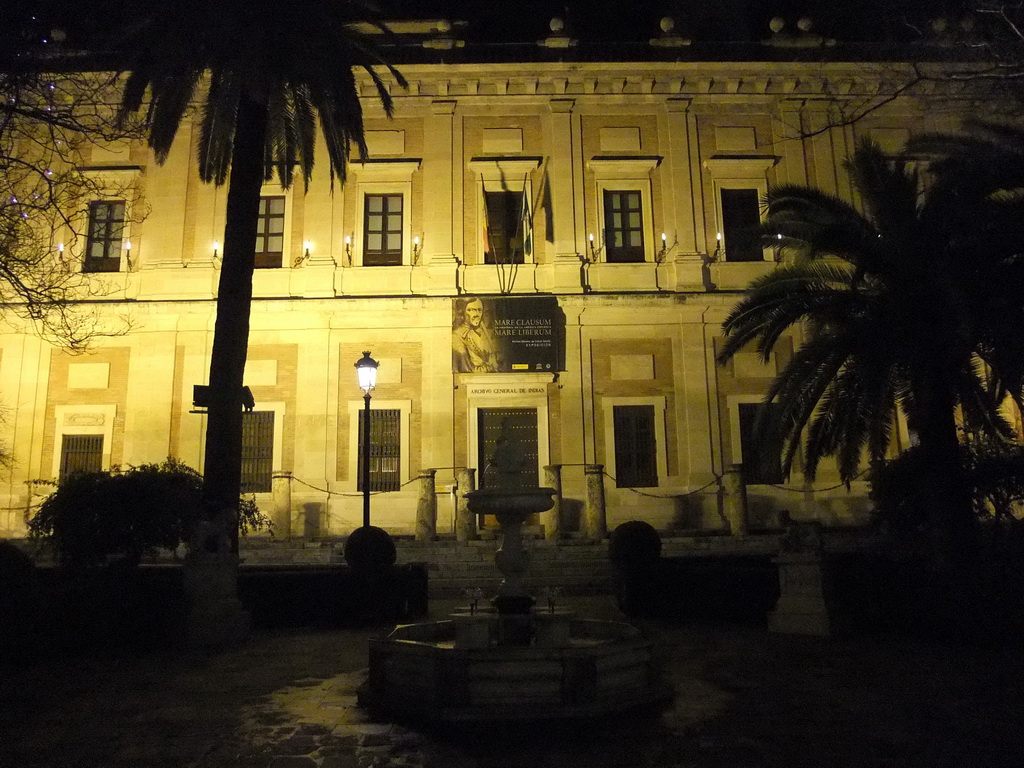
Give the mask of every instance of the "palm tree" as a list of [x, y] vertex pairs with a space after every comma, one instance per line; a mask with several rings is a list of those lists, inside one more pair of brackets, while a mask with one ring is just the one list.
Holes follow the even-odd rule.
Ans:
[[[900, 412], [933, 471], [930, 505], [948, 553], [963, 550], [971, 537], [972, 518], [969, 493], [959, 481], [958, 416], [967, 427], [993, 435], [1010, 435], [998, 406], [1006, 394], [1021, 403], [1024, 324], [1007, 321], [1021, 318], [1024, 292], [1011, 296], [1008, 286], [1021, 286], [1024, 267], [1016, 256], [1024, 252], [1024, 232], [1019, 227], [1023, 201], [997, 191], [1002, 188], [986, 170], [995, 158], [976, 156], [976, 167], [956, 163], [957, 175], [939, 165], [926, 185], [908, 161], [886, 156], [876, 144], [862, 142], [847, 165], [864, 210], [810, 187], [786, 186], [770, 189], [762, 238], [787, 256], [785, 265], [754, 282], [723, 323], [727, 339], [718, 357], [721, 364], [752, 343], [766, 361], [782, 333], [801, 327], [805, 339], [765, 396], [774, 406], [758, 424], [766, 445], [782, 446], [783, 469], [789, 473], [803, 439], [803, 472], [812, 480], [821, 459], [834, 455], [843, 482], [857, 478], [863, 457], [881, 461], [890, 453]], [[1021, 162], [1017, 162], [1017, 184], [1024, 183]]]
[[246, 360], [259, 201], [262, 183], [276, 174], [285, 189], [291, 185], [297, 165], [307, 186], [313, 169], [317, 123], [326, 142], [331, 179], [344, 184], [348, 159], [353, 148], [366, 157], [356, 69], [367, 71], [388, 117], [392, 112], [392, 98], [377, 68], [383, 68], [403, 87], [404, 77], [384, 61], [373, 43], [353, 26], [356, 21], [380, 22], [363, 2], [332, 0], [285, 3], [268, 0], [180, 0], [174, 3], [156, 4], [128, 38], [130, 56], [120, 109], [122, 118], [144, 108], [149, 142], [159, 163], [167, 159], [176, 134], [192, 105], [198, 101], [200, 134], [197, 160], [201, 180], [219, 185], [228, 182], [226, 221], [209, 382], [211, 396], [206, 434], [204, 499], [205, 527], [195, 544], [210, 552], [237, 547], [237, 508], [240, 488], [243, 374]]

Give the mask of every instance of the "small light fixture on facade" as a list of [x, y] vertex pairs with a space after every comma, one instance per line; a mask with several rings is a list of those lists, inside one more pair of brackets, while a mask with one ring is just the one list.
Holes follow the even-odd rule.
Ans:
[[417, 264], [419, 260], [421, 254], [422, 248], [421, 241], [419, 236], [414, 236], [412, 246], [412, 250], [413, 264]]
[[57, 246], [57, 252], [62, 256], [63, 256], [65, 248], [65, 246], [63, 242], [59, 242]]
[[678, 244], [678, 240], [677, 235], [671, 247], [668, 243], [667, 238], [667, 233], [663, 232], [661, 234], [661, 242], [662, 244], [661, 249], [656, 256], [656, 263], [661, 264], [672, 249], [674, 249]]
[[218, 258], [220, 246], [219, 241], [215, 240], [212, 243], [213, 258], [215, 259]]
[[344, 240], [345, 252], [347, 260], [349, 267], [352, 263], [351, 242], [351, 238], [352, 239], [350, 235], [345, 235]]

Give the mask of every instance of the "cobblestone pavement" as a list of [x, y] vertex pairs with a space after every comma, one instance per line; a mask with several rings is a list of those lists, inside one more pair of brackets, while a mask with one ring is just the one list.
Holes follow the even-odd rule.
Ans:
[[[465, 729], [458, 732], [422, 732], [373, 719], [355, 705], [355, 690], [365, 677], [368, 631], [257, 633], [245, 646], [206, 658], [165, 655], [37, 661], [28, 666], [0, 669], [0, 766], [14, 768], [554, 768], [700, 768], [810, 766], [888, 768], [997, 768], [1024, 765], [1024, 670], [1019, 649], [966, 649], [892, 638], [815, 639], [774, 636], [754, 627], [671, 627], [653, 624], [646, 628], [655, 636], [676, 690], [675, 704], [665, 712], [562, 727], [538, 725]], [[575, 606], [579, 612], [614, 618], [614, 608], [607, 599], [588, 599]], [[432, 606], [440, 617], [452, 606]]]

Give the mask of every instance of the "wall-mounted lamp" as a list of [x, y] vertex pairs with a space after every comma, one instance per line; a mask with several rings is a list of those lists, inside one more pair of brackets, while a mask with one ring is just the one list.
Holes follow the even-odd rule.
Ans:
[[595, 237], [593, 233], [588, 233], [588, 242], [589, 254], [586, 260], [592, 262], [596, 261], [600, 252], [603, 248], [603, 246], [597, 247], [595, 245]]
[[412, 246], [412, 259], [414, 265], [418, 263], [422, 248], [421, 243], [419, 236], [414, 236]]
[[126, 240], [123, 246], [128, 267], [132, 269], [133, 265], [132, 258], [131, 259], [132, 244], [130, 240]]
[[655, 256], [656, 263], [661, 264], [669, 253], [678, 245], [678, 237], [676, 235], [672, 244], [669, 244], [667, 240], [667, 234], [663, 231], [661, 234], [661, 249]]
[[59, 255], [63, 258], [64, 250], [65, 250], [65, 246], [63, 242], [59, 242], [57, 246], [57, 251]]
[[304, 253], [293, 261], [293, 267], [299, 267], [302, 263], [310, 258], [312, 246], [311, 240], [306, 239], [303, 243]]
[[344, 238], [345, 253], [346, 255], [348, 266], [352, 266], [351, 235], [346, 235]]
[[213, 259], [217, 259], [219, 254], [219, 250], [220, 246], [219, 241], [214, 240], [212, 244], [213, 255]]
[[714, 251], [709, 258], [710, 263], [718, 261], [722, 254], [722, 246], [723, 236], [722, 232], [717, 232], [716, 237], [716, 246]]

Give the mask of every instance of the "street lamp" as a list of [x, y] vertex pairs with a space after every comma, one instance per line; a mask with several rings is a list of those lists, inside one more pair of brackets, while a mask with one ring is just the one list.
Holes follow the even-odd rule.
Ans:
[[365, 404], [362, 443], [362, 476], [363, 498], [363, 527], [370, 526], [370, 484], [369, 480], [370, 452], [371, 443], [370, 438], [370, 409], [371, 391], [375, 388], [377, 370], [379, 363], [370, 357], [370, 351], [363, 351], [363, 357], [355, 363], [359, 386], [364, 392], [364, 400]]

